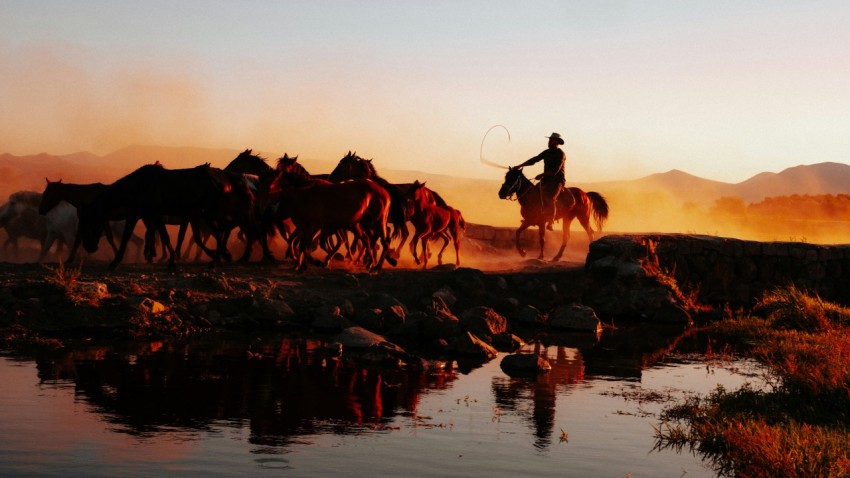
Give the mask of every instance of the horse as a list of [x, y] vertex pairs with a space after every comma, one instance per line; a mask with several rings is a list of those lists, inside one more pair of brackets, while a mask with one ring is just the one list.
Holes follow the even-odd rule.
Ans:
[[[521, 167], [509, 167], [498, 194], [500, 199], [509, 199], [514, 195], [520, 204], [521, 224], [516, 233], [516, 248], [523, 258], [527, 252], [520, 246], [520, 235], [531, 226], [538, 226], [540, 253], [537, 259], [543, 259], [544, 251], [545, 224], [552, 219], [545, 214], [544, 199], [540, 186], [532, 183], [523, 173]], [[602, 195], [596, 192], [585, 192], [579, 188], [571, 187], [562, 190], [557, 199], [556, 219], [562, 219], [562, 242], [558, 252], [551, 261], [556, 262], [562, 257], [570, 235], [569, 228], [571, 221], [577, 218], [584, 229], [590, 242], [594, 240], [594, 231], [590, 224], [590, 218], [594, 218], [597, 228], [600, 232], [609, 213], [608, 204]]]
[[263, 259], [274, 262], [274, 257], [268, 245], [268, 239], [277, 230], [285, 241], [289, 242], [290, 232], [285, 222], [285, 218], [276, 217], [279, 206], [269, 195], [270, 185], [276, 174], [276, 170], [267, 164], [265, 159], [256, 154], [250, 149], [246, 149], [235, 158], [224, 168], [225, 172], [243, 175], [248, 183], [255, 197], [254, 212], [257, 222], [249, 230], [244, 231], [246, 240], [245, 250], [238, 261], [246, 261], [250, 258], [253, 242], [259, 241], [263, 252]]
[[8, 203], [4, 203], [0, 208], [0, 227], [6, 230], [7, 237], [3, 245], [4, 256], [8, 251], [8, 246], [12, 245], [14, 256], [18, 256], [19, 247], [18, 242], [21, 237], [29, 238], [37, 240], [43, 249], [47, 234], [46, 219], [31, 208], [24, 209], [20, 214], [8, 214], [9, 207]]
[[[38, 209], [42, 199], [42, 194], [34, 191], [19, 191], [9, 195], [9, 201], [2, 207], [3, 211], [0, 215], [0, 224], [7, 224], [14, 221], [13, 229], [18, 228], [17, 234], [38, 239], [41, 243], [41, 249], [38, 262], [42, 262], [55, 242], [57, 242], [57, 255], [60, 254], [63, 246], [72, 244], [76, 235], [77, 227], [76, 209], [66, 202], [59, 203], [52, 211], [44, 217], [43, 225], [31, 216], [38, 213]], [[12, 242], [17, 252], [17, 239], [15, 238]], [[44, 236], [41, 236], [42, 227], [44, 231]], [[23, 217], [23, 219], [15, 221], [18, 217]], [[28, 228], [32, 232], [25, 232]]]
[[[392, 197], [391, 223], [393, 224], [393, 238], [401, 236], [401, 240], [396, 250], [396, 254], [401, 251], [409, 236], [409, 232], [406, 223], [409, 219], [406, 204], [406, 193], [413, 183], [393, 184], [379, 176], [370, 159], [365, 159], [349, 151], [339, 162], [328, 178], [331, 182], [339, 182], [352, 179], [370, 179], [385, 187]], [[438, 205], [447, 206], [446, 202], [437, 193], [432, 191], [432, 196]]]
[[[91, 254], [96, 251], [107, 222], [114, 210], [122, 211], [127, 224], [123, 233], [119, 249], [110, 265], [113, 270], [121, 262], [128, 241], [137, 222], [143, 219], [164, 238], [169, 254], [168, 267], [176, 267], [175, 256], [163, 219], [167, 215], [176, 215], [187, 219], [192, 225], [194, 242], [212, 258], [212, 264], [219, 262], [219, 258], [228, 254], [218, 227], [227, 195], [232, 192], [234, 186], [221, 170], [211, 167], [207, 164], [191, 168], [169, 170], [158, 164], [144, 166], [108, 185], [96, 195], [92, 202], [78, 209], [83, 247]], [[201, 219], [205, 220], [210, 227], [217, 242], [217, 250], [211, 250], [203, 243], [198, 226]]]
[[[39, 214], [46, 215], [64, 201], [75, 207], [73, 213], [76, 217], [78, 208], [91, 202], [95, 195], [106, 186], [102, 183], [77, 184], [58, 181], [51, 181], [45, 177], [46, 185], [38, 210]], [[120, 214], [116, 214], [116, 220], [109, 221], [109, 227], [105, 229], [105, 236], [114, 254], [118, 249], [113, 237], [120, 237], [123, 233], [126, 222], [120, 219]], [[67, 263], [73, 263], [81, 242], [80, 235], [76, 233]], [[143, 250], [144, 240], [134, 233], [130, 239], [136, 246], [140, 255]]]
[[[296, 229], [293, 234], [298, 236], [292, 245], [296, 245], [295, 255], [297, 263], [296, 271], [304, 271], [313, 246], [314, 237], [322, 230], [353, 230], [356, 237], [367, 237], [373, 242], [377, 242], [383, 247], [378, 259], [372, 257], [370, 271], [379, 271], [385, 260], [393, 264], [393, 260], [387, 257], [389, 250], [389, 240], [387, 236], [387, 226], [390, 204], [390, 197], [386, 190], [370, 180], [355, 180], [337, 184], [311, 181], [280, 169], [271, 189], [273, 194], [278, 194], [286, 205]], [[373, 256], [373, 250], [370, 246], [365, 252]], [[333, 249], [328, 256], [328, 260], [337, 251]]]
[[428, 252], [428, 242], [437, 234], [445, 240], [438, 256], [438, 264], [442, 264], [442, 255], [449, 242], [449, 235], [453, 241], [456, 257], [456, 266], [460, 266], [459, 254], [461, 234], [465, 227], [465, 222], [460, 211], [449, 206], [437, 206], [431, 192], [425, 187], [425, 183], [420, 183], [417, 179], [405, 193], [410, 205], [410, 219], [415, 228], [414, 236], [410, 243], [410, 249], [416, 263], [420, 263], [416, 250], [417, 244], [421, 240], [422, 250], [422, 268], [427, 268]]
[[[297, 156], [291, 157], [285, 154], [277, 160], [276, 171], [280, 174], [284, 174], [301, 187], [309, 185], [327, 185], [334, 184], [328, 178], [328, 174], [314, 175], [308, 172], [298, 160]], [[347, 258], [351, 259], [353, 248], [345, 231], [324, 229], [321, 232], [319, 243], [324, 250], [328, 253], [329, 260], [333, 255], [330, 251], [337, 252], [343, 243], [347, 246]], [[278, 216], [289, 218], [291, 214], [287, 204], [279, 202]], [[355, 240], [363, 243], [365, 247], [361, 250], [361, 254], [366, 247], [372, 246], [355, 230], [349, 229], [355, 236]], [[293, 250], [291, 242], [290, 244], [290, 254]], [[336, 239], [336, 243], [331, 243], [331, 239]], [[319, 265], [327, 266], [327, 261]]]

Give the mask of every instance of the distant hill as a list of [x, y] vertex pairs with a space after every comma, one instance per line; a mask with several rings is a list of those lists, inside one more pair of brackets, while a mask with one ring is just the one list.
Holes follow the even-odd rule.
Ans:
[[[761, 201], [764, 197], [793, 195], [850, 194], [850, 165], [831, 162], [788, 168], [778, 173], [764, 172], [736, 184], [704, 179], [679, 170], [673, 170], [630, 180], [570, 184], [588, 191], [599, 191], [612, 202], [612, 218], [617, 219], [617, 212], [621, 213], [620, 220], [641, 221], [637, 227], [654, 227], [652, 212], [662, 217], [658, 204], [681, 205], [693, 204], [704, 209], [709, 207], [720, 197], [738, 197], [748, 203]], [[208, 162], [217, 167], [225, 167], [241, 150], [182, 147], [132, 146], [101, 156], [85, 152], [59, 156], [42, 153], [28, 156], [0, 155], [0, 193], [3, 197], [20, 189], [43, 190], [45, 178], [79, 183], [96, 182], [111, 182], [142, 165], [159, 161], [167, 167], [176, 168], [190, 167]], [[376, 163], [379, 174], [393, 182], [427, 181], [430, 187], [440, 192], [449, 202], [465, 212], [468, 221], [515, 226], [519, 222], [518, 207], [497, 197], [501, 181], [459, 177], [424, 171], [390, 169]], [[301, 158], [301, 162], [314, 174], [329, 173], [338, 161]], [[273, 166], [277, 158], [269, 157], [268, 162]], [[629, 227], [628, 223], [621, 222], [621, 227]]]

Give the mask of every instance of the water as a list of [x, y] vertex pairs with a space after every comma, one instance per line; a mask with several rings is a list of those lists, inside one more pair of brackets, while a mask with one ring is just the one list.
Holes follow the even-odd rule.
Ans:
[[707, 393], [720, 384], [730, 389], [756, 379], [757, 365], [738, 359], [713, 367], [701, 361], [656, 362], [652, 351], [668, 346], [675, 337], [661, 335], [654, 346], [634, 344], [635, 333], [622, 332], [600, 340], [567, 338], [554, 345], [537, 345], [553, 364], [553, 371], [536, 379], [510, 378], [499, 368], [500, 357], [483, 365], [434, 363], [427, 371], [397, 371], [363, 367], [347, 359], [330, 357], [318, 341], [281, 337], [247, 340], [216, 336], [175, 343], [160, 342], [87, 346], [29, 357], [0, 356], [0, 476], [300, 476], [523, 476], [698, 477], [714, 475], [698, 458], [686, 452], [654, 451], [653, 425], [662, 406], [691, 392]]

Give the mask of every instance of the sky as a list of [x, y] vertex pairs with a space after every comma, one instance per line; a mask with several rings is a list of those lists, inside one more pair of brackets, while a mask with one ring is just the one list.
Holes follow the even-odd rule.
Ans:
[[550, 132], [559, 132], [566, 141], [568, 183], [628, 179], [676, 169], [709, 179], [735, 183], [761, 172], [828, 161], [850, 163], [850, 5], [847, 1], [697, 1], [675, 0], [629, 1], [230, 1], [196, 0], [170, 1], [0, 0], [0, 151], [15, 154], [91, 152], [102, 155], [134, 144], [239, 149], [251, 148], [273, 158], [287, 154], [334, 162], [351, 149], [380, 167], [500, 180], [505, 171], [484, 164], [480, 157], [504, 165], [515, 165], [544, 150]]

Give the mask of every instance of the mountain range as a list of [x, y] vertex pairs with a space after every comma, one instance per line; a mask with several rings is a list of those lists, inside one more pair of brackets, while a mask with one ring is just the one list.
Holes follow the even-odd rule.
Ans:
[[[738, 183], [728, 183], [701, 178], [679, 170], [672, 170], [635, 179], [573, 184], [587, 191], [595, 191], [626, 205], [633, 198], [660, 197], [679, 204], [692, 203], [705, 207], [722, 197], [737, 197], [748, 203], [757, 202], [767, 197], [795, 195], [850, 194], [850, 165], [833, 162], [791, 167], [778, 173], [764, 172]], [[109, 183], [142, 165], [158, 161], [170, 168], [190, 167], [207, 162], [216, 167], [223, 167], [241, 151], [234, 150], [187, 147], [131, 146], [102, 156], [87, 152], [59, 155], [41, 154], [25, 156], [0, 154], [0, 192], [3, 196], [20, 189], [43, 190], [45, 178], [75, 183], [100, 182]], [[376, 164], [379, 173], [388, 180], [395, 182], [428, 181], [429, 186], [438, 191], [451, 203], [461, 209], [502, 211], [505, 207], [496, 194], [502, 181], [459, 177], [429, 172], [383, 168]], [[331, 172], [337, 161], [301, 159], [308, 171], [319, 173]], [[512, 214], [510, 224], [516, 223], [516, 219]], [[487, 215], [483, 213], [474, 213], [482, 218]], [[273, 157], [268, 162], [273, 165]]]

